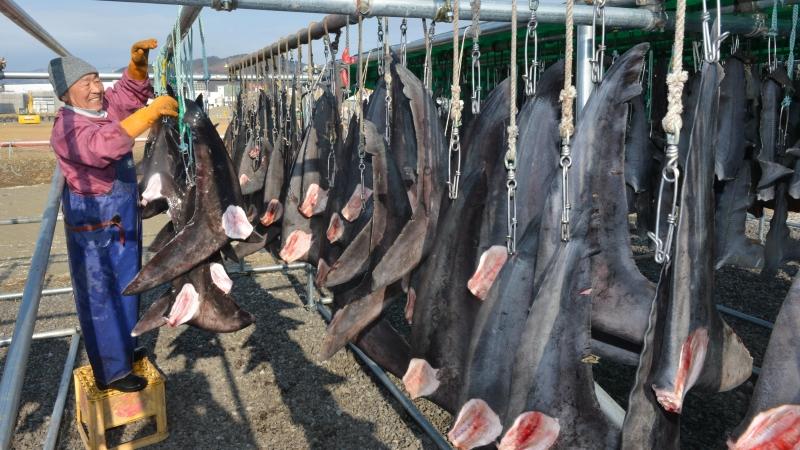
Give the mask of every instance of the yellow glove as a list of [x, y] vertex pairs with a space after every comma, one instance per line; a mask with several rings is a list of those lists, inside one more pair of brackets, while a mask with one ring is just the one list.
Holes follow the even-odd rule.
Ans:
[[167, 116], [178, 117], [178, 105], [176, 100], [168, 95], [156, 97], [150, 105], [140, 109], [119, 123], [130, 137], [135, 138], [147, 130], [159, 119], [163, 116]]
[[149, 50], [157, 48], [157, 39], [147, 39], [134, 43], [131, 49], [131, 58], [128, 69], [128, 73], [130, 77], [136, 80], [143, 80], [147, 78], [148, 72], [148, 60]]

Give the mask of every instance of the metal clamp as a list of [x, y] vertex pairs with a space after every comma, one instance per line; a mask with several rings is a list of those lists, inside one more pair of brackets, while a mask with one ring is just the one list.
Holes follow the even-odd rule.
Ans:
[[[604, 59], [606, 47], [605, 44], [605, 6], [606, 0], [600, 0], [594, 3], [592, 25], [592, 46], [594, 54], [590, 60], [591, 68], [591, 74], [592, 82], [599, 84], [602, 80], [604, 76]], [[596, 44], [596, 24], [598, 17], [601, 23], [600, 40], [600, 45]]]
[[238, 0], [213, 0], [211, 7], [215, 10], [220, 11], [225, 11], [230, 12], [236, 9], [238, 5]]

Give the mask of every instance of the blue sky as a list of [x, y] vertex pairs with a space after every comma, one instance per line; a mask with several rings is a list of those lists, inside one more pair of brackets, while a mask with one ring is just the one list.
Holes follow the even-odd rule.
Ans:
[[[127, 65], [131, 43], [140, 39], [155, 37], [161, 45], [177, 19], [178, 6], [98, 1], [94, 0], [14, 0], [70, 52], [92, 63], [102, 71], [108, 71]], [[207, 54], [220, 57], [255, 51], [286, 35], [293, 34], [313, 21], [319, 21], [324, 15], [250, 10], [238, 10], [231, 12], [219, 12], [205, 8], [201, 15], [205, 32]], [[0, 56], [7, 59], [7, 71], [30, 71], [46, 68], [48, 61], [57, 55], [0, 14]], [[371, 19], [364, 25], [365, 49], [377, 44], [376, 19]], [[409, 21], [408, 42], [422, 37], [420, 20], [413, 19]], [[398, 43], [400, 19], [390, 19], [390, 42]], [[356, 26], [351, 26], [351, 52], [356, 53]], [[200, 56], [199, 39], [195, 33], [195, 55]], [[321, 45], [317, 43], [314, 48], [315, 58], [322, 55]]]

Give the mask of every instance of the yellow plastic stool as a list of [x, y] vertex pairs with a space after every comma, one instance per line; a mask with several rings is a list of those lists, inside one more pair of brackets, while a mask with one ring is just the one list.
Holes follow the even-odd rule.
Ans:
[[121, 444], [113, 449], [124, 450], [140, 448], [164, 440], [168, 435], [167, 427], [164, 379], [154, 365], [146, 357], [133, 364], [133, 373], [148, 380], [147, 387], [141, 391], [133, 393], [126, 393], [112, 389], [101, 391], [96, 386], [91, 366], [87, 365], [74, 370], [73, 375], [76, 403], [76, 419], [78, 430], [85, 447], [90, 450], [108, 450], [105, 435], [106, 430], [156, 416], [156, 430], [154, 434]]

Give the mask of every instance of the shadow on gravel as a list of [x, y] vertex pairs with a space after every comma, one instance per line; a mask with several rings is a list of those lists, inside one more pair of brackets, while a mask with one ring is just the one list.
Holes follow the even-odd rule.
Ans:
[[[303, 308], [296, 304], [274, 296], [272, 292], [263, 289], [253, 279], [241, 280], [241, 284], [251, 290], [252, 298], [257, 298], [265, 311], [261, 314], [257, 313], [255, 304], [247, 306], [257, 316], [256, 328], [243, 345], [250, 350], [250, 357], [245, 370], [250, 373], [263, 363], [271, 366], [277, 386], [294, 423], [302, 427], [310, 448], [349, 448], [389, 449], [386, 445], [374, 437], [375, 423], [355, 418], [341, 411], [338, 404], [328, 387], [345, 382], [345, 378], [333, 373], [306, 357], [306, 351], [289, 334], [304, 324], [280, 313], [284, 310]], [[295, 276], [288, 275], [298, 296], [305, 300], [305, 289]], [[354, 435], [360, 436], [357, 443], [351, 441]], [[319, 345], [310, 345], [314, 350]], [[308, 315], [317, 314], [309, 310]]]
[[[167, 398], [167, 409], [170, 415], [169, 420], [175, 424], [191, 424], [188, 428], [203, 435], [215, 436], [220, 442], [235, 443], [236, 448], [257, 448], [256, 440], [252, 432], [252, 426], [247, 418], [235, 378], [223, 347], [217, 335], [191, 327], [185, 327], [184, 331], [170, 343], [171, 351], [165, 358], [170, 359], [180, 355], [185, 356], [186, 365], [183, 371], [170, 374]], [[195, 369], [195, 363], [204, 358], [219, 358], [222, 362], [225, 373], [219, 375], [226, 377], [233, 394], [236, 406], [237, 418], [230, 414], [214, 399], [211, 386], [205, 374]]]
[[[41, 448], [51, 415], [70, 342], [70, 338], [58, 338], [36, 341], [32, 343], [23, 385], [19, 411], [12, 441], [12, 448]], [[8, 347], [1, 349], [0, 372], [4, 371]]]

